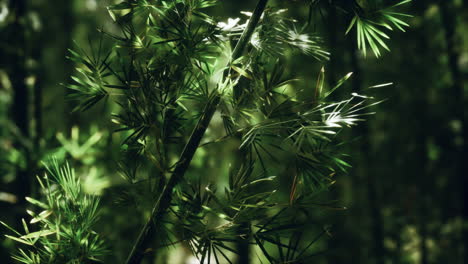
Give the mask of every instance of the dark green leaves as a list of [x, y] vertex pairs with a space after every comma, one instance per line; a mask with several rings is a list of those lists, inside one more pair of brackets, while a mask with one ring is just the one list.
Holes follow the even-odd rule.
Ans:
[[[150, 217], [128, 258], [128, 263], [139, 263], [142, 252], [150, 245], [150, 231], [155, 226], [162, 235], [157, 238], [164, 246], [185, 241], [201, 262], [231, 263], [237, 250], [234, 244], [241, 242], [256, 245], [270, 263], [309, 263], [309, 257], [316, 253], [315, 242], [326, 232], [320, 229], [311, 241], [306, 241], [300, 230], [308, 228], [309, 212], [316, 204], [314, 198], [334, 183], [333, 175], [350, 167], [339, 148], [343, 144], [338, 137], [340, 131], [361, 121], [372, 98], [353, 93], [348, 99], [332, 101], [329, 96], [352, 75], [347, 73], [334, 87], [327, 87], [324, 67], [319, 73], [316, 83], [300, 88], [286, 63], [285, 48], [291, 48], [322, 61], [330, 55], [320, 47], [320, 39], [305, 32], [308, 27], [299, 27], [297, 20], [285, 17], [285, 9], [265, 8], [267, 0], [261, 0], [253, 13], [243, 12], [251, 21], [240, 25], [240, 19], [230, 19], [225, 23], [218, 23], [203, 10], [215, 4], [212, 0], [142, 1], [122, 1], [108, 8], [120, 32], [105, 33], [114, 43], [108, 50], [101, 45], [89, 55], [82, 51], [71, 51], [71, 59], [77, 63], [78, 69], [69, 87], [74, 91], [73, 98], [79, 100], [78, 110], [86, 110], [110, 94], [116, 105], [111, 119], [123, 135], [121, 154], [120, 171], [135, 187], [137, 183], [149, 185], [146, 203], [154, 203]], [[384, 31], [407, 26], [392, 9], [407, 2], [403, 2], [377, 12], [372, 17], [357, 11], [348, 30], [356, 26], [358, 33], [358, 45], [364, 52], [369, 45], [376, 55], [380, 55], [380, 48], [389, 49], [383, 39], [389, 38]], [[189, 165], [204, 136], [222, 138], [213, 142], [221, 144], [231, 137], [237, 153], [235, 164], [229, 175], [219, 174], [214, 183], [203, 177], [208, 166], [204, 155], [217, 155], [206, 147], [194, 166]], [[48, 170], [57, 182], [65, 182], [62, 195], [67, 199], [85, 201], [87, 206], [80, 215], [80, 221], [89, 226], [94, 222], [97, 201], [82, 196], [79, 183], [69, 167], [60, 168], [56, 166]], [[44, 213], [32, 216], [39, 222], [51, 217]], [[220, 135], [217, 131], [222, 125], [226, 135]], [[30, 200], [41, 207], [50, 205]], [[67, 207], [67, 213], [73, 213], [72, 208]], [[222, 179], [228, 177], [227, 184]]]
[[82, 49], [78, 47], [78, 51], [74, 51], [69, 48], [70, 55], [68, 58], [78, 64], [77, 71], [77, 75], [71, 76], [72, 82], [66, 86], [74, 92], [70, 95], [70, 98], [79, 102], [79, 104], [75, 107], [74, 111], [85, 111], [97, 103], [108, 95], [108, 93], [106, 89], [107, 83], [105, 79], [111, 74], [108, 67], [109, 61], [111, 58], [112, 51], [103, 52], [102, 38], [97, 49], [97, 50], [92, 49], [92, 53], [88, 54]]
[[346, 34], [354, 27], [356, 27], [358, 48], [366, 55], [367, 47], [370, 47], [374, 54], [378, 57], [381, 55], [380, 47], [388, 51], [390, 50], [385, 41], [385, 39], [390, 39], [385, 30], [391, 31], [395, 28], [405, 32], [404, 28], [409, 26], [406, 22], [401, 19], [404, 17], [411, 17], [411, 16], [403, 13], [395, 12], [394, 9], [399, 6], [409, 3], [412, 0], [404, 0], [392, 6], [375, 11], [370, 14], [366, 14], [364, 15], [357, 13], [351, 21], [346, 33]]

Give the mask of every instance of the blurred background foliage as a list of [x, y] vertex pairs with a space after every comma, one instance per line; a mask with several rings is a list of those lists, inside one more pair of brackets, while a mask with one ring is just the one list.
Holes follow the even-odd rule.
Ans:
[[[467, 120], [466, 98], [468, 77], [468, 3], [461, 0], [416, 0], [405, 6], [405, 12], [413, 15], [408, 21], [411, 27], [403, 34], [392, 33], [388, 43], [391, 53], [384, 51], [379, 59], [369, 52], [366, 58], [357, 49], [356, 37], [344, 34], [350, 19], [332, 8], [313, 13], [310, 32], [323, 36], [324, 44], [332, 54], [330, 60], [322, 63], [303, 56], [293, 57], [286, 70], [299, 76], [307, 76], [298, 84], [303, 87], [314, 86], [322, 65], [331, 88], [347, 72], [353, 72], [353, 78], [333, 95], [341, 97], [379, 83], [395, 83], [391, 86], [371, 89], [372, 96], [387, 100], [372, 109], [378, 114], [369, 117], [368, 121], [345, 135], [349, 142], [343, 149], [350, 156], [345, 160], [353, 165], [348, 174], [336, 174], [337, 183], [327, 196], [347, 210], [318, 210], [311, 221], [328, 225], [328, 239], [319, 242], [324, 251], [316, 256], [315, 263], [467, 263], [468, 228]], [[24, 197], [39, 195], [34, 175], [43, 174], [44, 168], [41, 162], [51, 156], [71, 161], [83, 181], [87, 193], [102, 195], [101, 216], [97, 229], [112, 246], [113, 251], [106, 263], [125, 259], [143, 217], [142, 210], [149, 201], [133, 201], [115, 199], [129, 192], [150, 192], [145, 186], [136, 184], [132, 189], [124, 188], [124, 178], [116, 171], [121, 152], [119, 145], [124, 138], [108, 120], [115, 105], [105, 102], [84, 113], [71, 113], [76, 104], [66, 98], [67, 91], [62, 84], [69, 83], [74, 67], [73, 61], [67, 59], [68, 49], [78, 47], [85, 48], [100, 40], [99, 27], [112, 32], [113, 24], [106, 7], [119, 1], [107, 0], [77, 0], [59, 1], [31, 0], [0, 0], [0, 219], [12, 225], [20, 224], [26, 204]], [[237, 158], [232, 154], [236, 142], [231, 147], [212, 145], [205, 146], [220, 155], [210, 156], [201, 148], [193, 161], [190, 176], [202, 174], [209, 178], [227, 174], [229, 164]], [[247, 0], [225, 1], [209, 12], [224, 21], [226, 17], [239, 17], [239, 11], [252, 10], [256, 3]], [[275, 4], [285, 8], [300, 21], [306, 21], [309, 14], [304, 2], [277, 0]], [[167, 252], [168, 263], [191, 263], [188, 249], [178, 248]], [[12, 241], [0, 237], [0, 262], [9, 264], [9, 255], [15, 247]], [[304, 234], [313, 237], [314, 233], [304, 229]]]

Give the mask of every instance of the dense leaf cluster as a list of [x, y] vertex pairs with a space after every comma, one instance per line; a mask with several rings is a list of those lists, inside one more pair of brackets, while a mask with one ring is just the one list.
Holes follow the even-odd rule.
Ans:
[[[126, 263], [138, 263], [150, 248], [149, 241], [156, 239], [161, 247], [181, 243], [188, 245], [201, 262], [213, 260], [217, 263], [231, 263], [237, 251], [235, 244], [244, 243], [258, 247], [268, 261], [274, 263], [305, 262], [322, 249], [315, 247], [315, 242], [327, 232], [327, 227], [320, 227], [312, 241], [304, 241], [302, 231], [309, 223], [310, 211], [321, 205], [316, 197], [334, 183], [333, 175], [349, 166], [339, 149], [342, 142], [336, 135], [343, 129], [355, 125], [367, 112], [363, 110], [375, 103], [372, 98], [357, 94], [341, 101], [333, 101], [329, 95], [343, 84], [352, 74], [345, 75], [334, 87], [326, 88], [324, 68], [318, 75], [317, 82], [306, 91], [295, 89], [296, 79], [284, 71], [285, 50], [302, 53], [320, 60], [327, 59], [329, 53], [321, 47], [319, 38], [305, 33], [307, 28], [288, 16], [285, 9], [266, 7], [267, 0], [260, 0], [254, 13], [244, 12], [246, 22], [242, 23], [240, 18], [219, 22], [204, 11], [218, 2], [211, 0], [147, 0], [137, 1], [127, 0], [107, 8], [116, 26], [113, 31], [102, 31], [102, 40], [88, 52], [79, 47], [70, 51], [70, 57], [78, 66], [69, 88], [73, 90], [72, 98], [78, 101], [76, 110], [85, 111], [109, 96], [118, 106], [111, 119], [125, 136], [122, 146], [122, 160], [118, 167], [131, 185], [143, 181], [151, 186], [151, 200], [155, 199], [149, 218]], [[50, 172], [60, 187], [58, 191], [52, 191], [48, 179], [43, 187], [47, 192], [48, 204], [30, 200], [46, 210], [32, 220], [42, 222], [41, 231], [13, 238], [28, 245], [34, 245], [37, 239], [47, 250], [38, 252], [31, 251], [31, 257], [24, 251], [16, 258], [26, 263], [41, 263], [49, 253], [55, 257], [76, 258], [94, 260], [103, 253], [102, 242], [89, 228], [95, 221], [97, 199], [82, 194], [79, 183], [68, 166], [61, 168], [56, 163]], [[228, 184], [222, 193], [216, 191], [220, 183], [186, 177], [190, 163], [202, 140], [206, 144], [222, 144], [229, 139], [238, 140], [239, 159], [228, 175], [220, 175], [220, 181], [227, 177]], [[407, 24], [396, 17], [403, 16], [391, 10], [409, 1], [404, 1], [387, 9], [379, 9], [377, 21], [367, 17], [356, 6], [346, 7], [345, 12], [355, 14], [348, 28], [357, 27], [359, 47], [365, 52], [367, 42], [376, 55], [380, 55], [379, 46], [388, 49], [381, 37], [388, 37], [379, 28], [401, 28]], [[266, 161], [285, 160], [287, 180], [290, 185], [286, 195], [280, 193], [280, 179], [274, 176], [279, 168], [267, 168]], [[344, 8], [338, 4], [309, 1], [310, 8]], [[213, 132], [216, 118], [221, 120], [224, 132]], [[60, 221], [61, 217], [70, 217], [70, 233]], [[49, 244], [65, 242], [70, 244], [55, 248]], [[143, 174], [141, 167], [152, 167], [151, 173]], [[112, 42], [111, 48], [105, 50], [103, 42]], [[47, 240], [56, 234], [58, 242]], [[73, 251], [78, 244], [79, 254]]]
[[44, 193], [45, 198], [44, 202], [28, 197], [26, 198], [29, 203], [41, 209], [39, 213], [30, 210], [26, 212], [32, 217], [30, 221], [31, 227], [39, 231], [31, 231], [23, 218], [24, 235], [2, 222], [1, 223], [13, 232], [15, 236], [7, 235], [7, 237], [25, 245], [29, 246], [27, 250], [19, 249], [19, 253], [12, 258], [18, 261], [29, 264], [50, 263], [98, 263], [102, 256], [107, 253], [104, 241], [97, 233], [92, 230], [97, 220], [99, 203], [99, 198], [86, 194], [81, 186], [80, 179], [76, 177], [73, 169], [67, 164], [60, 166], [55, 159], [48, 167], [48, 172], [42, 179], [38, 177], [38, 181]]

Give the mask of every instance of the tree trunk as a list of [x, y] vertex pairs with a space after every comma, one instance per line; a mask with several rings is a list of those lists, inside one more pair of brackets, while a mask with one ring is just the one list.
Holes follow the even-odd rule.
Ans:
[[[378, 194], [378, 187], [375, 179], [376, 175], [372, 172], [372, 168], [362, 168], [368, 164], [372, 164], [372, 157], [370, 144], [371, 144], [369, 136], [369, 127], [367, 122], [360, 124], [355, 130], [355, 137], [359, 137], [361, 149], [360, 160], [361, 165], [359, 166], [357, 171], [364, 180], [367, 191], [367, 196], [369, 207], [369, 211], [371, 222], [371, 240], [372, 244], [371, 249], [375, 263], [384, 263], [385, 258], [384, 237], [383, 217], [382, 217], [380, 201]], [[361, 68], [359, 64], [358, 52], [357, 50], [355, 41], [353, 40], [350, 46], [351, 60], [351, 64], [353, 72], [352, 85], [353, 92], [361, 93], [362, 89], [362, 81]]]
[[[10, 10], [15, 16], [14, 22], [12, 23], [11, 46], [15, 48], [8, 56], [11, 69], [9, 73], [14, 93], [13, 96], [13, 102], [12, 117], [14, 122], [18, 129], [19, 134], [15, 140], [15, 147], [21, 150], [23, 154], [24, 168], [18, 167], [15, 183], [15, 190], [18, 197], [18, 207], [25, 206], [26, 202], [25, 197], [29, 195], [30, 191], [30, 146], [29, 142], [30, 136], [29, 117], [29, 91], [26, 82], [28, 76], [28, 72], [26, 66], [26, 62], [28, 51], [26, 40], [26, 23], [25, 19], [27, 7], [26, 0], [10, 0]], [[19, 223], [24, 215], [18, 215]]]
[[[219, 105], [221, 97], [216, 91], [214, 91], [190, 137], [181, 154], [179, 160], [176, 165], [171, 176], [159, 198], [155, 202], [150, 217], [142, 229], [132, 249], [126, 262], [128, 264], [140, 264], [144, 256], [144, 252], [148, 244], [153, 240], [154, 226], [160, 224], [160, 221], [169, 207], [172, 200], [172, 193], [175, 186], [183, 179], [188, 168], [205, 132]], [[242, 34], [233, 51], [231, 60], [233, 61], [241, 56], [257, 25], [266, 7], [268, 0], [259, 0], [255, 9], [248, 23], [246, 28]]]
[[[459, 182], [460, 215], [465, 223], [468, 221], [468, 191], [466, 187], [468, 184], [468, 167], [467, 163], [468, 159], [468, 146], [467, 142], [468, 138], [467, 119], [465, 107], [465, 96], [463, 86], [463, 80], [460, 68], [458, 64], [460, 57], [459, 43], [457, 43], [457, 35], [456, 31], [457, 23], [456, 19], [459, 13], [454, 5], [453, 1], [447, 0], [438, 2], [441, 13], [442, 22], [445, 33], [446, 49], [448, 60], [448, 66], [452, 81], [451, 85], [452, 103], [452, 109], [456, 119], [460, 121], [462, 125], [460, 133], [455, 132], [454, 138], [462, 138], [460, 144], [455, 144], [456, 154], [455, 156], [459, 158], [455, 169], [458, 179], [453, 179]], [[462, 231], [462, 238], [463, 250], [462, 263], [467, 263], [468, 259], [468, 230], [465, 226]]]

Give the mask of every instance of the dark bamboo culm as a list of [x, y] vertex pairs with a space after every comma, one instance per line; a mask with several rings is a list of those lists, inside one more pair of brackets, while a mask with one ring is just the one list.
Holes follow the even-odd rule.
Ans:
[[[174, 188], [183, 178], [201, 141], [212, 118], [218, 107], [221, 97], [217, 91], [214, 91], [190, 137], [183, 150], [171, 176], [163, 191], [154, 204], [151, 215], [142, 229], [126, 261], [127, 264], [136, 264], [141, 263], [145, 251], [147, 247], [154, 238], [154, 227], [160, 223], [162, 217], [170, 206], [172, 198], [172, 193]], [[235, 60], [241, 56], [257, 25], [266, 7], [268, 0], [259, 0], [246, 28], [242, 34], [233, 51], [231, 61]]]

